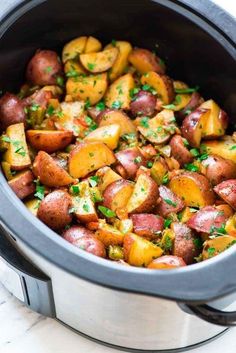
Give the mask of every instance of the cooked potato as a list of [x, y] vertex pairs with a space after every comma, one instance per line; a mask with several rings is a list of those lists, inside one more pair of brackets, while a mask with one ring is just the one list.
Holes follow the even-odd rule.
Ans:
[[181, 129], [183, 137], [186, 138], [189, 143], [192, 147], [199, 147], [201, 141], [203, 129], [205, 123], [208, 119], [210, 114], [210, 110], [208, 109], [204, 109], [199, 107], [193, 112], [188, 115], [183, 121]]
[[29, 82], [34, 85], [44, 86], [45, 85], [56, 85], [58, 81], [58, 78], [62, 78], [62, 65], [60, 59], [55, 51], [47, 50], [38, 50], [28, 63], [26, 71], [26, 77]]
[[105, 143], [110, 149], [115, 150], [118, 145], [120, 134], [121, 129], [119, 124], [110, 124], [112, 125], [102, 126], [91, 132], [85, 137], [84, 141], [99, 141]]
[[197, 92], [193, 92], [191, 96], [191, 98], [189, 102], [182, 110], [178, 111], [177, 116], [178, 114], [178, 118], [183, 119], [188, 115], [199, 107], [204, 101], [200, 94]]
[[156, 56], [155, 54], [150, 51], [146, 49], [138, 48], [134, 48], [130, 54], [128, 58], [129, 62], [132, 64], [139, 73], [144, 74], [150, 71], [154, 71], [158, 73], [163, 74], [165, 73], [165, 66], [161, 59]]
[[220, 204], [216, 206], [216, 208], [219, 212], [223, 212], [224, 213], [226, 218], [228, 218], [232, 216], [233, 216], [234, 212], [234, 210], [227, 204], [223, 204], [225, 203], [221, 204]]
[[60, 113], [53, 116], [53, 120], [55, 125], [58, 130], [62, 130], [71, 131], [75, 137], [79, 136], [86, 128], [85, 124], [83, 124], [84, 114], [84, 102], [80, 101], [75, 101], [77, 102], [62, 102], [60, 105]]
[[236, 147], [235, 141], [231, 138], [233, 137], [225, 135], [221, 140], [205, 141], [204, 140], [204, 144], [200, 147], [202, 147], [202, 151], [203, 153], [207, 152], [208, 154], [212, 154], [217, 155], [226, 159], [232, 160], [235, 164], [236, 162], [236, 150], [235, 145]]
[[184, 266], [186, 266], [186, 264], [183, 259], [183, 258], [177, 256], [169, 255], [164, 255], [166, 256], [162, 256], [152, 261], [148, 266], [149, 269], [159, 269], [163, 270], [178, 268]]
[[163, 229], [164, 225], [164, 222], [163, 218], [157, 215], [151, 214], [147, 214], [143, 213], [145, 214], [135, 214], [131, 215], [131, 219], [133, 223], [133, 227], [134, 233], [150, 240], [157, 239]]
[[64, 63], [70, 59], [73, 59], [78, 58], [79, 55], [84, 52], [87, 41], [87, 37], [86, 36], [82, 36], [72, 40], [65, 45], [62, 52], [62, 59], [63, 63]]
[[105, 166], [107, 167], [100, 168], [96, 173], [96, 176], [98, 176], [98, 187], [101, 192], [102, 192], [112, 183], [118, 180], [122, 179], [120, 175], [115, 172], [109, 167]]
[[214, 187], [214, 191], [227, 203], [234, 209], [236, 210], [236, 179], [231, 179], [224, 181]]
[[66, 75], [66, 77], [77, 77], [82, 74], [86, 74], [86, 70], [83, 67], [78, 61], [74, 60], [69, 60], [65, 63], [64, 67], [64, 71]]
[[164, 184], [163, 183], [163, 178], [167, 175], [168, 171], [168, 167], [163, 158], [158, 159], [160, 160], [155, 161], [151, 169], [151, 176], [155, 181], [158, 185]]
[[100, 41], [94, 37], [93, 36], [89, 36], [87, 39], [84, 51], [84, 53], [93, 53], [98, 52], [102, 49], [102, 45]]
[[97, 222], [98, 218], [94, 204], [90, 196], [86, 196], [80, 197], [76, 196], [72, 196], [72, 210], [78, 220], [82, 223]]
[[136, 129], [131, 119], [123, 112], [119, 110], [105, 110], [99, 114], [98, 119], [98, 123], [100, 127], [109, 125], [114, 124], [119, 124], [121, 130], [120, 133], [121, 136], [125, 134], [132, 134], [136, 137]]
[[8, 126], [19, 123], [24, 123], [25, 125], [26, 118], [26, 114], [24, 110], [24, 107], [21, 100], [16, 96], [10, 93], [6, 93], [1, 97], [0, 102], [0, 131], [5, 131]]
[[171, 153], [174, 158], [179, 162], [180, 166], [184, 166], [184, 165], [192, 162], [193, 160], [193, 156], [187, 148], [188, 147], [185, 147], [183, 138], [179, 135], [174, 135], [171, 140], [169, 144], [171, 148]]
[[134, 184], [133, 183], [129, 181], [124, 179], [120, 179], [115, 181], [108, 185], [103, 194], [104, 202], [103, 200], [103, 205], [108, 208], [115, 212], [118, 209], [123, 209], [126, 207], [127, 203], [131, 196], [134, 188]]
[[197, 210], [193, 209], [189, 208], [191, 207], [185, 207], [181, 214], [181, 218], [180, 219], [182, 223], [187, 223], [189, 219], [193, 216], [193, 213]]
[[206, 172], [205, 174], [211, 183], [214, 186], [220, 183], [225, 180], [230, 179], [236, 178], [236, 165], [233, 161], [226, 159], [223, 158], [216, 155], [211, 155], [206, 158], [206, 159], [202, 161], [202, 165], [206, 168]]
[[201, 232], [213, 234], [220, 234], [220, 230], [224, 227], [227, 217], [223, 211], [216, 208], [217, 207], [210, 206], [206, 206], [201, 209], [195, 213], [193, 213], [191, 218], [188, 220], [187, 224], [190, 228], [195, 230], [199, 232]]
[[228, 125], [228, 117], [226, 113], [220, 109], [220, 108], [213, 100], [209, 100], [201, 104], [200, 108], [205, 109], [209, 109], [210, 113], [203, 125], [202, 133], [202, 137], [208, 139], [216, 138], [224, 135], [226, 129]]
[[3, 160], [9, 164], [12, 170], [21, 170], [26, 168], [30, 166], [31, 162], [25, 136], [24, 124], [23, 123], [19, 123], [17, 124], [11, 125], [7, 127], [6, 131], [5, 142], [9, 143], [8, 144], [8, 147], [6, 152], [5, 152], [3, 156]]
[[130, 104], [130, 109], [133, 116], [151, 116], [154, 114], [156, 107], [157, 100], [155, 96], [151, 93], [147, 91], [141, 90], [133, 97], [133, 98]]
[[1, 167], [4, 174], [4, 175], [8, 181], [12, 179], [14, 176], [14, 172], [12, 173], [10, 164], [7, 162], [3, 161], [2, 163], [1, 161]]
[[66, 90], [67, 94], [71, 96], [73, 100], [79, 100], [88, 101], [92, 106], [102, 99], [107, 89], [108, 84], [107, 79], [107, 73], [101, 73], [103, 74], [92, 75], [84, 77], [82, 75], [74, 78], [72, 77], [67, 80], [66, 86]]
[[151, 212], [155, 206], [158, 198], [159, 196], [158, 186], [153, 179], [146, 174], [140, 174], [136, 182], [133, 193], [130, 198], [127, 204], [126, 208], [128, 213], [138, 213]]
[[109, 75], [110, 80], [113, 81], [118, 77], [123, 74], [128, 64], [128, 57], [132, 49], [132, 47], [130, 43], [125, 41], [117, 41], [114, 43], [108, 44], [105, 48], [105, 49], [109, 49], [115, 46], [119, 51], [118, 55], [113, 65], [110, 70]]
[[99, 222], [99, 227], [95, 234], [98, 240], [99, 239], [105, 246], [114, 245], [123, 245], [124, 238], [124, 234], [114, 227], [106, 223], [105, 221], [101, 220]]
[[163, 104], [167, 105], [171, 103], [174, 100], [175, 96], [173, 83], [171, 79], [167, 76], [165, 75], [161, 75], [156, 72], [152, 71], [151, 71], [141, 77], [141, 82], [143, 85], [147, 84], [151, 86], [158, 94], [163, 103]]
[[37, 179], [38, 177], [40, 181], [40, 182], [50, 187], [59, 187], [68, 185], [74, 182], [74, 179], [60, 166], [56, 163], [52, 157], [45, 152], [44, 151], [40, 151], [37, 155], [34, 161], [32, 170]]
[[8, 183], [9, 185], [15, 193], [20, 199], [23, 199], [32, 194], [35, 192], [35, 188], [34, 177], [33, 173], [29, 170], [25, 171], [23, 171], [19, 173], [11, 179]]
[[117, 57], [119, 52], [117, 48], [113, 47], [114, 48], [107, 49], [100, 52], [91, 53], [83, 54], [80, 55], [80, 61], [85, 69], [93, 73], [100, 73], [109, 70], [113, 65]]
[[203, 260], [205, 260], [215, 256], [229, 248], [230, 246], [234, 245], [236, 240], [234, 237], [226, 235], [225, 235], [210, 239], [204, 242], [203, 253], [202, 251]]
[[169, 188], [178, 196], [183, 200], [186, 206], [193, 207], [198, 207], [198, 208], [213, 204], [215, 200], [214, 194], [208, 179], [204, 176], [195, 172], [183, 172], [182, 174], [174, 176], [171, 180], [169, 184]]
[[235, 213], [233, 216], [231, 213], [231, 215], [227, 221], [225, 225], [225, 230], [227, 234], [236, 238], [236, 217]]
[[165, 109], [164, 109], [154, 117], [150, 119], [146, 117], [141, 118], [137, 118], [137, 122], [138, 126], [137, 128], [142, 135], [149, 141], [155, 144], [161, 144], [167, 142], [174, 133], [175, 133], [176, 129], [175, 119], [174, 116], [173, 111]]
[[129, 109], [131, 100], [130, 94], [130, 90], [134, 88], [134, 81], [133, 76], [129, 73], [120, 77], [113, 82], [109, 87], [106, 94], [105, 99], [106, 106], [110, 108], [117, 109]]
[[193, 232], [189, 227], [182, 223], [176, 222], [175, 222], [171, 224], [171, 229], [175, 232], [175, 236], [172, 253], [175, 256], [181, 257], [187, 265], [188, 265], [194, 262], [194, 257], [198, 256], [200, 252], [199, 246], [197, 246], [198, 242], [196, 241], [200, 238], [196, 237]]
[[87, 175], [91, 172], [100, 168], [106, 166], [113, 164], [116, 160], [112, 152], [104, 143], [100, 142], [83, 142], [78, 145], [70, 152], [69, 161], [69, 172], [72, 177], [77, 178], [85, 177]]
[[153, 259], [161, 256], [163, 252], [163, 251], [160, 247], [155, 245], [151, 242], [135, 234], [131, 233], [124, 235], [124, 241], [123, 245], [124, 251], [124, 255], [125, 261], [129, 263], [131, 265], [140, 267], [143, 266], [148, 266]]
[[131, 233], [133, 230], [133, 224], [132, 219], [126, 218], [128, 219], [125, 219], [119, 220], [118, 229], [124, 234]]
[[133, 147], [118, 152], [115, 154], [116, 158], [123, 167], [125, 170], [128, 179], [134, 179], [138, 170], [140, 166], [146, 166], [147, 161], [146, 160], [140, 151], [137, 147]]
[[61, 190], [55, 190], [47, 195], [41, 202], [37, 212], [37, 216], [40, 220], [51, 228], [55, 230], [59, 230], [65, 228], [69, 224], [70, 224], [72, 220], [72, 216], [69, 212], [71, 205], [71, 199], [70, 195], [66, 192]]
[[81, 226], [72, 226], [72, 227], [62, 233], [63, 238], [75, 246], [92, 254], [101, 257], [105, 257], [106, 255], [105, 248], [102, 242], [95, 238], [94, 233], [90, 231], [86, 228]]
[[31, 198], [33, 199], [30, 199], [23, 203], [25, 204], [25, 205], [31, 213], [35, 216], [37, 216], [38, 209], [41, 201], [40, 200], [36, 198]]
[[73, 134], [71, 131], [56, 131], [36, 130], [27, 130], [26, 135], [28, 140], [32, 147], [39, 151], [40, 150], [50, 153], [56, 152], [56, 151], [64, 149], [66, 146], [70, 144], [72, 140]]
[[157, 211], [161, 216], [165, 217], [169, 215], [171, 213], [177, 213], [181, 211], [184, 207], [185, 205], [181, 198], [179, 197], [173, 192], [170, 189], [163, 185], [162, 184], [159, 188], [159, 192], [161, 200], [160, 201], [157, 206]]

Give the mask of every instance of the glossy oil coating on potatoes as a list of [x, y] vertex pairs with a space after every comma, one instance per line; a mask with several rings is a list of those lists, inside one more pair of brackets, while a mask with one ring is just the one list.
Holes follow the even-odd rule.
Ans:
[[1, 97], [0, 102], [0, 131], [5, 131], [7, 127], [13, 124], [20, 123], [25, 123], [26, 118], [26, 114], [24, 110], [23, 102], [16, 96], [10, 93], [7, 93]]

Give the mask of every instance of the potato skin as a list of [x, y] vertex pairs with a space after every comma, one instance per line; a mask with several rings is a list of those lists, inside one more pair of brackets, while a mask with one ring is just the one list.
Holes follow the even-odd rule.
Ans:
[[69, 208], [71, 207], [71, 199], [70, 195], [66, 192], [62, 190], [55, 190], [47, 195], [41, 202], [37, 213], [37, 217], [44, 223], [52, 229], [54, 230], [58, 230], [62, 229], [68, 225], [69, 225], [72, 220], [72, 216], [69, 212]]
[[35, 91], [33, 94], [23, 99], [22, 102], [24, 106], [25, 107], [29, 106], [33, 104], [38, 104], [41, 108], [46, 109], [49, 102], [49, 100], [53, 98], [53, 95], [51, 91], [47, 91], [43, 89], [42, 89]]
[[193, 159], [193, 156], [185, 146], [183, 140], [183, 138], [179, 135], [174, 135], [169, 143], [171, 147], [171, 153], [172, 155], [180, 164], [182, 166], [185, 164], [191, 163]]
[[236, 179], [231, 179], [224, 181], [214, 187], [214, 191], [227, 203], [234, 209], [236, 210]]
[[133, 116], [138, 116], [142, 115], [147, 116], [152, 116], [155, 111], [156, 104], [157, 100], [155, 96], [151, 93], [147, 91], [141, 90], [135, 96], [130, 104], [130, 109]]
[[28, 81], [34, 85], [44, 86], [45, 85], [53, 85], [57, 83], [57, 78], [62, 76], [62, 65], [58, 58], [58, 54], [54, 51], [48, 50], [38, 50], [29, 62], [26, 71], [26, 77]]
[[26, 133], [28, 140], [32, 147], [39, 151], [39, 150], [44, 151], [48, 153], [52, 153], [63, 149], [72, 142], [73, 134], [71, 131], [57, 131], [35, 130], [27, 130]]
[[199, 147], [202, 135], [201, 121], [203, 116], [207, 114], [208, 114], [209, 110], [208, 109], [198, 108], [193, 112], [188, 115], [183, 121], [181, 129], [183, 137], [186, 138], [189, 143], [192, 147]]
[[163, 218], [157, 215], [151, 214], [139, 213], [141, 214], [135, 214], [131, 215], [131, 219], [133, 223], [134, 231], [134, 233], [150, 240], [158, 238], [157, 237], [157, 233], [163, 230], [164, 225], [164, 221]]
[[34, 175], [33, 174], [30, 170], [28, 170], [21, 173], [12, 179], [8, 182], [9, 185], [18, 197], [21, 200], [30, 195], [34, 193], [35, 191]]
[[120, 151], [115, 155], [120, 164], [124, 167], [125, 170], [127, 175], [125, 176], [130, 179], [134, 179], [138, 170], [140, 166], [146, 166], [147, 161], [146, 160], [143, 155], [137, 147], [133, 147], [128, 149]]
[[161, 200], [157, 206], [157, 211], [161, 216], [165, 217], [174, 212], [175, 213], [179, 212], [183, 209], [185, 205], [183, 201], [174, 193], [167, 187], [163, 185], [159, 186], [159, 191]]
[[187, 222], [187, 226], [199, 232], [209, 233], [213, 233], [214, 228], [220, 228], [226, 221], [228, 217], [225, 214], [225, 213], [212, 206], [207, 206], [194, 213], [192, 216]]
[[114, 211], [116, 211], [116, 209], [123, 209], [126, 205], [133, 191], [134, 186], [133, 183], [127, 180], [123, 179], [120, 179], [115, 181], [108, 185], [103, 194], [103, 200], [104, 198], [103, 204], [104, 206], [113, 210]]
[[223, 181], [230, 179], [236, 178], [236, 165], [233, 161], [226, 159], [223, 158], [216, 155], [209, 155], [207, 159], [203, 160], [202, 163], [206, 168], [206, 177], [210, 180], [211, 184], [215, 186]]
[[163, 270], [176, 268], [186, 266], [186, 264], [182, 258], [177, 256], [169, 255], [165, 255], [153, 260], [148, 266], [149, 269], [161, 269]]
[[145, 73], [149, 71], [154, 71], [164, 75], [165, 71], [165, 66], [157, 56], [150, 51], [146, 49], [140, 48], [134, 48], [132, 52], [130, 54], [128, 58], [130, 62], [139, 72], [144, 74]]
[[191, 112], [197, 109], [204, 101], [200, 94], [197, 92], [193, 92], [191, 98], [189, 102], [181, 111], [177, 112], [177, 114], [178, 118], [182, 120], [187, 116], [189, 111]]
[[26, 118], [26, 114], [24, 110], [24, 107], [21, 100], [16, 96], [10, 93], [6, 93], [1, 97], [0, 102], [0, 132], [5, 131], [8, 126], [19, 123], [24, 123], [25, 125]]
[[81, 226], [72, 226], [72, 227], [62, 233], [62, 237], [69, 242], [75, 246], [92, 254], [101, 257], [105, 257], [106, 254], [104, 245], [101, 241], [94, 237], [94, 233], [86, 228]]

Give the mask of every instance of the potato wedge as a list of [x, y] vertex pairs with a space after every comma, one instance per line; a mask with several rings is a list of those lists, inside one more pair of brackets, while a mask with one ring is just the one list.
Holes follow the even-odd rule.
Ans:
[[166, 256], [162, 256], [152, 261], [148, 266], [149, 269], [155, 269], [164, 270], [182, 267], [182, 266], [186, 266], [186, 264], [182, 258], [177, 256], [169, 255], [164, 255]]
[[210, 156], [202, 161], [202, 164], [206, 169], [205, 175], [214, 186], [221, 183], [223, 181], [236, 178], [236, 164], [232, 161], [221, 157], [216, 155], [210, 155]]
[[100, 52], [91, 53], [83, 54], [80, 55], [80, 61], [84, 68], [90, 72], [93, 73], [100, 73], [109, 70], [113, 65], [118, 55], [119, 51], [117, 48], [113, 47], [114, 48], [107, 49]]
[[201, 209], [197, 212], [192, 214], [192, 217], [188, 220], [187, 224], [190, 228], [200, 232], [219, 235], [222, 228], [225, 224], [228, 217], [226, 216], [224, 212], [219, 210], [215, 207], [211, 206], [206, 206]]
[[224, 251], [236, 243], [236, 239], [234, 237], [226, 235], [222, 235], [224, 236], [220, 236], [213, 239], [210, 239], [204, 242], [203, 253], [202, 251], [203, 260], [205, 260], [213, 257]]
[[158, 185], [164, 184], [163, 183], [163, 179], [166, 174], [167, 176], [168, 171], [168, 167], [163, 158], [158, 159], [160, 160], [155, 161], [151, 169], [151, 176]]
[[226, 159], [232, 160], [235, 164], [236, 162], [236, 144], [232, 138], [233, 137], [225, 135], [221, 140], [205, 141], [204, 140], [204, 144], [201, 145], [201, 150], [204, 154], [206, 152], [209, 154], [213, 154], [217, 155]]
[[102, 49], [102, 45], [100, 41], [96, 38], [92, 36], [89, 36], [86, 43], [84, 51], [84, 53], [93, 53], [98, 52]]
[[82, 37], [78, 37], [72, 40], [65, 45], [62, 52], [62, 59], [63, 63], [70, 59], [74, 59], [78, 57], [82, 52], [83, 54], [87, 41], [87, 37], [85, 36], [80, 36]]
[[30, 199], [23, 203], [25, 204], [25, 205], [31, 213], [35, 216], [37, 216], [38, 209], [41, 201], [40, 200], [36, 198], [31, 198], [33, 199]]
[[165, 75], [161, 75], [156, 72], [152, 71], [150, 71], [141, 77], [141, 82], [143, 85], [147, 84], [149, 85], [155, 90], [165, 106], [169, 104], [174, 100], [175, 96], [174, 88], [172, 80], [167, 76]]
[[222, 182], [214, 187], [214, 190], [217, 194], [221, 198], [235, 210], [236, 210], [236, 179], [230, 179]]
[[188, 115], [192, 112], [196, 110], [204, 101], [204, 100], [198, 92], [193, 92], [191, 96], [191, 98], [187, 105], [182, 109], [177, 112], [177, 115], [180, 120], [182, 120]]
[[177, 213], [181, 211], [184, 207], [184, 203], [181, 198], [177, 196], [174, 192], [162, 184], [159, 188], [160, 197], [161, 199], [157, 206], [157, 211], [161, 216], [166, 217], [170, 214], [173, 213]]
[[205, 123], [208, 119], [210, 114], [210, 110], [209, 109], [197, 108], [194, 112], [190, 113], [183, 121], [181, 129], [183, 137], [186, 138], [189, 143], [192, 147], [199, 147], [201, 141], [203, 129]]
[[100, 240], [105, 246], [114, 245], [123, 245], [124, 238], [124, 234], [114, 227], [108, 224], [103, 220], [100, 220], [99, 223], [99, 227], [95, 234], [96, 238]]
[[104, 202], [103, 200], [103, 205], [108, 208], [115, 212], [116, 212], [117, 209], [124, 209], [133, 192], [134, 188], [134, 184], [133, 183], [129, 181], [124, 179], [120, 179], [120, 180], [115, 181], [108, 185], [103, 194]]
[[155, 208], [159, 195], [158, 186], [153, 179], [146, 174], [140, 174], [135, 185], [133, 193], [130, 198], [127, 204], [126, 208], [128, 213], [141, 213], [150, 212]]
[[86, 196], [80, 197], [76, 196], [72, 196], [72, 212], [81, 223], [97, 222], [98, 218], [94, 204], [90, 196]]
[[102, 112], [101, 112], [98, 117], [98, 121], [99, 127], [114, 124], [119, 124], [121, 130], [120, 133], [121, 136], [125, 134], [134, 134], [135, 137], [136, 135], [136, 130], [135, 126], [130, 118], [123, 112], [119, 110], [106, 110]]
[[101, 192], [102, 192], [112, 183], [118, 180], [122, 179], [122, 177], [111, 169], [111, 168], [106, 166], [106, 167], [101, 168], [96, 172], [96, 176], [98, 176], [98, 187]]
[[105, 97], [105, 102], [107, 107], [115, 109], [129, 109], [131, 100], [130, 94], [130, 90], [135, 87], [133, 76], [129, 73], [127, 74], [122, 76], [115, 80], [109, 87]]
[[117, 152], [115, 156], [120, 164], [122, 165], [125, 170], [128, 179], [134, 179], [138, 170], [141, 166], [146, 166], [147, 161], [142, 154], [138, 148], [139, 147], [132, 147], [127, 149]]
[[183, 173], [172, 178], [169, 184], [169, 188], [178, 196], [183, 200], [186, 206], [199, 208], [205, 206], [214, 204], [215, 198], [214, 193], [208, 180], [205, 176], [194, 172], [183, 172]]
[[23, 123], [19, 123], [17, 124], [11, 125], [7, 127], [6, 132], [5, 140], [8, 144], [8, 148], [6, 152], [5, 152], [3, 156], [3, 160], [9, 164], [12, 170], [21, 170], [26, 168], [30, 166], [31, 162], [25, 136], [24, 124]]
[[118, 77], [123, 74], [128, 64], [128, 57], [131, 51], [132, 51], [132, 47], [130, 43], [125, 41], [116, 41], [115, 44], [111, 43], [106, 46], [105, 49], [109, 49], [115, 46], [119, 51], [118, 55], [113, 65], [110, 70], [109, 75], [110, 80], [113, 81]]
[[64, 66], [64, 71], [66, 75], [66, 77], [77, 77], [82, 74], [86, 74], [86, 71], [80, 63], [76, 60], [71, 60], [71, 59], [67, 61]]
[[35, 191], [34, 174], [29, 170], [25, 171], [23, 171], [19, 173], [11, 179], [8, 183], [11, 188], [15, 193], [18, 197], [21, 200], [34, 193]]
[[163, 218], [157, 215], [151, 214], [133, 214], [131, 217], [133, 224], [134, 233], [145, 238], [150, 240], [157, 239], [163, 229], [164, 225], [164, 221]]
[[151, 71], [154, 71], [158, 73], [163, 74], [165, 73], [165, 66], [163, 62], [155, 54], [150, 51], [146, 49], [138, 48], [134, 48], [130, 54], [128, 58], [129, 62], [132, 64], [139, 73], [144, 74]]
[[89, 101], [91, 105], [96, 104], [104, 95], [106, 91], [108, 85], [107, 78], [107, 73], [101, 73], [103, 74], [92, 75], [84, 77], [80, 76], [73, 78], [68, 78], [66, 85], [66, 90], [67, 94], [71, 96], [73, 100], [78, 100]]
[[184, 143], [185, 140], [179, 135], [174, 135], [171, 140], [169, 144], [171, 148], [171, 155], [179, 162], [180, 166], [184, 166], [184, 165], [192, 162], [193, 158], [193, 156], [187, 148]]
[[32, 170], [36, 178], [40, 178], [38, 179], [44, 184], [50, 187], [59, 187], [68, 185], [74, 182], [74, 179], [61, 167], [56, 163], [52, 157], [45, 152], [44, 151], [40, 151], [37, 155], [34, 161]]
[[44, 151], [48, 153], [52, 153], [65, 148], [65, 147], [71, 143], [73, 137], [73, 133], [70, 131], [56, 131], [36, 130], [27, 130], [26, 133], [27, 138], [32, 147], [38, 151], [40, 150]]
[[110, 149], [102, 142], [83, 142], [78, 145], [70, 152], [69, 161], [69, 171], [70, 175], [74, 178], [80, 178], [84, 177], [93, 171], [105, 166], [113, 164], [116, 160], [114, 155]]
[[135, 234], [131, 233], [124, 235], [124, 253], [125, 261], [126, 261], [131, 265], [140, 267], [144, 266], [148, 266], [153, 259], [159, 257], [163, 254], [163, 250], [158, 246], [157, 246], [151, 242]]
[[208, 100], [201, 104], [202, 105], [198, 108], [205, 109], [209, 109], [210, 113], [203, 125], [202, 134], [202, 138], [209, 139], [216, 138], [224, 135], [226, 129], [228, 125], [228, 117], [226, 113], [220, 109], [220, 107], [212, 100]]
[[88, 134], [84, 139], [84, 141], [99, 141], [105, 143], [110, 149], [115, 150], [118, 145], [120, 134], [121, 129], [119, 124], [113, 124], [109, 125], [100, 127], [93, 131]]

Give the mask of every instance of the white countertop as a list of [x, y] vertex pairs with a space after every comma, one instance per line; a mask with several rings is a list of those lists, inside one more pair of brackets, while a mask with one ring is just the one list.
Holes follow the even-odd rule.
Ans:
[[[108, 348], [88, 340], [78, 335], [60, 324], [54, 320], [46, 318], [32, 311], [25, 307], [16, 299], [4, 289], [0, 283], [0, 353], [67, 353], [115, 353], [120, 351]], [[236, 328], [230, 330], [218, 339], [202, 347], [189, 351], [195, 353], [236, 353]], [[236, 13], [236, 2], [233, 0], [215, 0], [215, 2], [224, 7], [231, 13]], [[0, 15], [9, 8], [12, 4], [21, 2], [21, 0], [0, 0], [1, 4], [0, 11]]]

